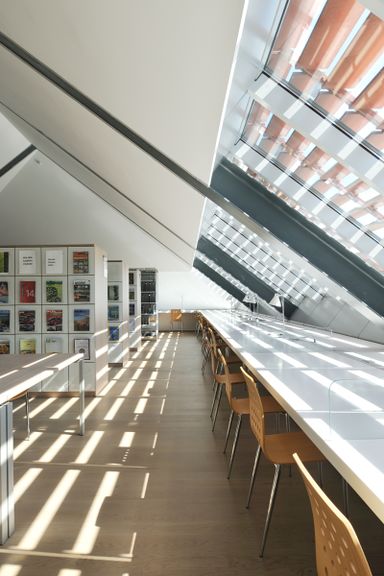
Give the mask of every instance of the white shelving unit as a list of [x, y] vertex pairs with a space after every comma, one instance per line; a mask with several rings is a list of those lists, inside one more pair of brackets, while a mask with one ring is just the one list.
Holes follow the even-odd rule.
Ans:
[[141, 335], [143, 339], [152, 338], [157, 338], [158, 334], [158, 322], [157, 299], [157, 271], [153, 269], [141, 269]]
[[[22, 353], [23, 354], [84, 351], [85, 356], [84, 369], [86, 391], [97, 393], [107, 382], [108, 367], [107, 362], [107, 283], [106, 252], [94, 245], [65, 246], [15, 246], [0, 248], [0, 354]], [[60, 373], [47, 384], [40, 384], [33, 389], [37, 392], [67, 392], [77, 391], [79, 386], [78, 366], [74, 365]]]
[[108, 260], [108, 288], [107, 292], [108, 302], [108, 360], [109, 364], [117, 364], [125, 366], [129, 356], [128, 325], [128, 315], [129, 309], [128, 304], [127, 281], [127, 264], [120, 260]]
[[139, 269], [130, 269], [128, 274], [129, 282], [128, 286], [129, 294], [129, 346], [130, 350], [135, 351], [139, 350], [141, 346], [141, 274]]

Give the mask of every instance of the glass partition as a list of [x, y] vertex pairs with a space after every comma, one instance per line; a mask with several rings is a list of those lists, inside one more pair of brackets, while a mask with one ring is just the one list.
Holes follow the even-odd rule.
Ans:
[[330, 438], [337, 436], [347, 439], [375, 439], [384, 438], [384, 371], [383, 377], [366, 374], [364, 378], [334, 380], [329, 389], [329, 424]]

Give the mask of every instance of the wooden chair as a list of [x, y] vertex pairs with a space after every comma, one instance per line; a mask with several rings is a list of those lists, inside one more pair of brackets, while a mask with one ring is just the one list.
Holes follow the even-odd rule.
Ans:
[[338, 509], [326, 495], [308, 472], [299, 456], [295, 453], [293, 457], [303, 478], [310, 501], [313, 517], [315, 534], [316, 560], [317, 572], [319, 576], [337, 576], [341, 574], [356, 576], [373, 576], [357, 536], [350, 522]]
[[[211, 340], [211, 367], [213, 375], [213, 396], [210, 414], [212, 421], [212, 431], [214, 430], [221, 401], [223, 389], [226, 385], [240, 384], [244, 383], [244, 379], [242, 373], [238, 371], [234, 372], [230, 372], [226, 360], [224, 365], [222, 361], [223, 355], [218, 347], [213, 345]], [[225, 373], [225, 369], [227, 369], [227, 374]]]
[[183, 324], [182, 320], [183, 316], [182, 311], [181, 309], [171, 309], [170, 317], [171, 323], [171, 329], [174, 330], [174, 326], [177, 321], [180, 325], [180, 329], [182, 332], [183, 328]]
[[254, 380], [242, 367], [241, 369], [247, 385], [250, 404], [250, 423], [252, 431], [258, 442], [258, 446], [255, 457], [250, 483], [246, 507], [249, 507], [253, 490], [256, 475], [261, 453], [274, 465], [275, 470], [261, 544], [259, 556], [263, 556], [279, 481], [282, 464], [293, 464], [293, 453], [297, 452], [304, 462], [319, 461], [325, 460], [323, 455], [302, 431], [291, 431], [280, 433], [266, 434], [265, 425], [265, 412], [263, 404]]
[[[223, 453], [225, 454], [235, 414], [237, 415], [237, 420], [228, 469], [227, 478], [230, 478], [232, 467], [237, 446], [242, 422], [242, 416], [250, 414], [250, 408], [249, 397], [237, 397], [234, 392], [234, 388], [233, 384], [239, 384], [239, 381], [233, 382], [233, 375], [229, 370], [227, 362], [220, 348], [217, 348], [219, 360], [223, 367], [224, 373], [225, 389], [227, 398], [230, 408], [230, 413], [228, 423]], [[271, 396], [262, 397], [264, 411], [269, 413], [276, 412], [283, 412], [281, 405]], [[242, 384], [246, 383], [243, 375], [244, 369], [239, 374]]]

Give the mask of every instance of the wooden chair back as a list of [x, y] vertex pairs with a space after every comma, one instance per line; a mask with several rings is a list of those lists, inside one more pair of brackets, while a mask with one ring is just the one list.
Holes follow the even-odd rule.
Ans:
[[264, 451], [265, 437], [265, 421], [263, 404], [255, 382], [252, 376], [242, 367], [239, 368], [243, 374], [245, 382], [246, 382], [249, 400], [250, 418], [250, 425], [253, 433], [262, 450]]
[[227, 398], [230, 405], [231, 407], [232, 395], [232, 386], [229, 380], [229, 369], [225, 357], [222, 352], [220, 348], [217, 348], [218, 360], [222, 366], [224, 371], [225, 379], [225, 389]]
[[310, 501], [313, 516], [315, 536], [317, 572], [319, 576], [337, 576], [341, 574], [361, 576], [373, 576], [357, 536], [350, 522], [337, 508], [313, 479], [303, 464], [296, 452], [293, 457], [301, 473]]

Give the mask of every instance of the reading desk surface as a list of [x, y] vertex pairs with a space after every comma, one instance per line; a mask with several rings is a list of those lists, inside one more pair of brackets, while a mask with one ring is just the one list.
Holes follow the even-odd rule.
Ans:
[[380, 519], [384, 523], [384, 346], [325, 331], [271, 322], [260, 322], [223, 311], [204, 311], [204, 316], [221, 335], [223, 339], [239, 356], [255, 376], [284, 407], [289, 414], [318, 447], [332, 464]]

